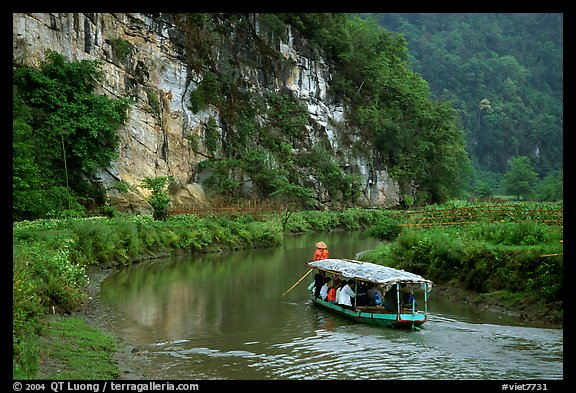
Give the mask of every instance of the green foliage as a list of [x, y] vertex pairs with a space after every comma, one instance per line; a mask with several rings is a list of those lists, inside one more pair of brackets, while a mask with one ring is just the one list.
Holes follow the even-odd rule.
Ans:
[[563, 225], [563, 203], [545, 202], [530, 202], [526, 201], [518, 202], [499, 199], [498, 201], [472, 202], [461, 200], [456, 200], [440, 205], [429, 205], [424, 207], [419, 211], [415, 211], [410, 214], [409, 223], [414, 224], [420, 223], [433, 226], [452, 225], [465, 225], [473, 223], [488, 225], [492, 223], [531, 224], [547, 224]]
[[[90, 194], [84, 178], [91, 176], [97, 168], [106, 167], [117, 154], [118, 137], [117, 130], [126, 120], [126, 113], [130, 99], [115, 99], [94, 95], [94, 91], [102, 76], [99, 62], [85, 60], [67, 63], [62, 55], [49, 50], [40, 67], [20, 66], [15, 69], [13, 75], [13, 157], [13, 176], [14, 220], [46, 217], [49, 211], [59, 211], [63, 209], [80, 211], [77, 206], [78, 201], [97, 199], [97, 194]], [[68, 189], [66, 198], [52, 198], [44, 195], [46, 190], [64, 188]]]
[[350, 38], [349, 33], [345, 26], [345, 20], [349, 15], [336, 13], [281, 13], [277, 14], [278, 18], [297, 29], [303, 36], [309, 40], [312, 48], [321, 48], [329, 60], [337, 62], [340, 52], [346, 49]]
[[235, 195], [241, 183], [233, 176], [236, 168], [237, 171], [239, 164], [239, 160], [233, 159], [222, 159], [218, 160], [208, 160], [202, 161], [199, 165], [199, 171], [209, 171], [210, 174], [203, 184], [208, 194], [231, 196]]
[[51, 359], [58, 364], [55, 374], [42, 377], [47, 379], [70, 380], [90, 379], [94, 380], [117, 379], [121, 373], [112, 355], [116, 348], [116, 342], [114, 338], [88, 325], [81, 317], [65, 317], [57, 316], [50, 318], [45, 335], [49, 338], [42, 350], [42, 355]]
[[[237, 249], [251, 247], [271, 247], [281, 245], [283, 241], [282, 227], [278, 221], [259, 222], [249, 217], [242, 217], [235, 221], [221, 219], [217, 220], [202, 219], [192, 215], [181, 215], [159, 221], [150, 216], [79, 218], [56, 219], [16, 222], [13, 226], [13, 346], [14, 353], [13, 372], [15, 377], [26, 379], [35, 378], [41, 348], [38, 343], [38, 336], [42, 329], [42, 316], [52, 311], [52, 305], [58, 312], [74, 310], [85, 300], [84, 286], [86, 282], [85, 266], [97, 264], [111, 265], [128, 263], [135, 258], [148, 258], [156, 253], [184, 250], [191, 252], [206, 251], [212, 248], [224, 248]], [[162, 181], [151, 179], [151, 186], [158, 187]]]
[[515, 157], [510, 160], [510, 170], [505, 173], [501, 182], [501, 186], [505, 193], [509, 193], [511, 195], [516, 195], [517, 199], [519, 200], [521, 196], [526, 197], [533, 193], [538, 177], [537, 173], [532, 168], [529, 157], [523, 156]]
[[32, 273], [25, 263], [21, 263], [22, 260], [15, 258], [13, 264], [13, 293], [12, 291], [13, 311], [12, 325], [13, 333], [13, 375], [15, 379], [25, 379], [36, 373], [39, 356], [39, 350], [37, 340], [33, 338], [37, 335], [41, 326], [39, 318], [43, 310], [41, 302], [42, 300], [37, 290], [37, 286]]
[[[204, 170], [209, 174], [203, 184], [210, 193], [234, 197], [238, 197], [242, 194], [241, 187], [248, 179], [251, 183], [251, 195], [263, 198], [272, 198], [289, 202], [296, 201], [303, 206], [311, 205], [314, 190], [301, 186], [302, 177], [294, 168], [295, 161], [292, 155], [292, 142], [297, 139], [301, 139], [308, 123], [307, 112], [288, 94], [269, 93], [266, 97], [267, 107], [253, 97], [242, 100], [238, 108], [229, 108], [226, 103], [218, 103], [225, 106], [221, 114], [234, 122], [234, 126], [226, 133], [227, 138], [220, 143], [220, 135], [216, 129], [215, 121], [211, 121], [206, 127], [205, 142], [207, 149], [214, 156], [199, 165], [199, 169]], [[269, 121], [263, 129], [255, 118], [264, 115]], [[220, 150], [221, 145], [226, 157], [216, 157], [216, 152]], [[235, 109], [232, 113], [229, 109]]]
[[291, 138], [297, 138], [301, 139], [306, 131], [306, 126], [308, 126], [308, 111], [303, 105], [299, 103], [290, 95], [285, 93], [281, 94], [275, 93], [269, 93], [267, 97], [270, 105], [269, 115], [271, 120], [271, 125], [279, 129], [281, 133]]
[[[126, 255], [120, 255], [117, 253], [121, 251], [119, 235], [123, 233], [108, 225], [96, 225], [91, 221], [81, 221], [75, 228], [75, 232], [77, 236], [75, 247], [71, 258], [74, 262], [80, 265], [93, 265], [115, 260], [126, 261]], [[129, 242], [130, 237], [126, 238]]]
[[347, 18], [345, 25], [349, 33], [350, 42], [340, 54], [333, 92], [346, 96], [352, 103], [351, 122], [360, 128], [364, 140], [374, 146], [377, 153], [394, 178], [405, 184], [413, 182], [419, 185], [420, 200], [427, 202], [442, 202], [458, 194], [464, 183], [469, 167], [468, 158], [464, 146], [465, 141], [463, 128], [456, 126], [456, 113], [448, 102], [432, 102], [429, 97], [430, 93], [427, 83], [417, 74], [412, 71], [407, 61], [407, 51], [403, 36], [393, 34], [379, 27], [375, 19]]
[[196, 90], [193, 91], [190, 96], [191, 111], [198, 112], [206, 109], [209, 104], [217, 105], [222, 103], [224, 99], [224, 92], [227, 88], [225, 80], [215, 72], [209, 72], [211, 71], [203, 73], [203, 78]]
[[130, 184], [123, 181], [118, 181], [113, 184], [112, 189], [116, 189], [118, 192], [122, 193], [126, 193], [132, 190], [133, 188]]
[[306, 208], [313, 207], [315, 203], [313, 190], [305, 187], [298, 184], [292, 183], [285, 177], [281, 177], [275, 182], [276, 190], [271, 193], [269, 197], [288, 203], [288, 204], [295, 203]]
[[378, 239], [382, 241], [392, 241], [396, 239], [400, 234], [402, 232], [402, 228], [399, 221], [390, 215], [381, 218], [372, 226], [367, 230], [367, 234]]
[[108, 40], [112, 48], [112, 50], [116, 58], [122, 63], [126, 63], [129, 57], [132, 53], [134, 49], [132, 45], [127, 41], [123, 39], [119, 38], [114, 38]]
[[277, 14], [259, 13], [255, 16], [257, 17], [263, 31], [267, 32], [269, 35], [271, 40], [277, 39], [283, 42], [287, 42], [287, 30], [286, 26], [278, 16]]
[[146, 88], [146, 93], [148, 101], [154, 113], [158, 115], [161, 113], [161, 105], [157, 95], [153, 90], [148, 88], [147, 90]]
[[520, 222], [484, 223], [470, 226], [468, 232], [478, 240], [498, 244], [508, 245], [531, 246], [550, 241], [550, 234], [548, 226], [544, 224], [540, 224], [528, 221]]
[[542, 300], [547, 303], [552, 302], [558, 299], [563, 299], [563, 281], [557, 278], [563, 276], [563, 258], [559, 257], [555, 257], [553, 258], [548, 258], [539, 265], [533, 277], [528, 280], [528, 284], [529, 288], [538, 291], [542, 296]]
[[[54, 306], [57, 311], [75, 310], [85, 299], [83, 288], [86, 283], [85, 269], [87, 265], [100, 264], [112, 266], [164, 253], [187, 252], [280, 246], [283, 242], [283, 225], [275, 215], [270, 216], [268, 221], [256, 221], [252, 216], [241, 216], [236, 219], [204, 218], [193, 215], [176, 215], [163, 220], [156, 220], [151, 216], [140, 216], [49, 219], [13, 223], [13, 374], [20, 379], [35, 378], [40, 352], [39, 336], [43, 329], [42, 317]], [[372, 252], [364, 254], [363, 258], [408, 270], [425, 276], [439, 283], [458, 280], [470, 288], [480, 291], [505, 290], [519, 291], [532, 290], [539, 294], [543, 302], [552, 302], [563, 299], [563, 255], [544, 257], [542, 256], [562, 253], [562, 232], [556, 227], [530, 222], [520, 223], [492, 223], [425, 230], [403, 230], [394, 241], [385, 243]], [[285, 233], [314, 231], [353, 230], [375, 226], [383, 222], [400, 222], [404, 212], [378, 209], [349, 209], [341, 211], [305, 211], [293, 212], [285, 223]], [[163, 180], [149, 179], [150, 187], [162, 190]]]
[[74, 241], [65, 233], [61, 236], [51, 236], [43, 231], [42, 222], [40, 224], [21, 229], [15, 228], [16, 237], [13, 243], [13, 340], [14, 357], [13, 368], [15, 377], [30, 378], [37, 370], [35, 364], [38, 360], [40, 348], [35, 338], [42, 328], [40, 316], [53, 306], [66, 310], [71, 310], [77, 308], [85, 298], [82, 287], [87, 283], [84, 267], [71, 263], [69, 257]]
[[306, 169], [308, 174], [312, 174], [323, 186], [331, 198], [344, 202], [353, 203], [360, 195], [361, 181], [360, 176], [346, 173], [333, 156], [326, 148], [320, 145], [315, 145], [309, 151], [299, 155], [295, 161], [298, 165]]
[[412, 206], [413, 206], [415, 202], [415, 198], [412, 195], [408, 194], [403, 194], [401, 198], [401, 205], [404, 209], [408, 209]]
[[387, 216], [387, 212], [385, 210], [375, 209], [349, 208], [339, 213], [339, 226], [346, 230], [357, 230], [369, 227], [383, 218]]
[[[453, 282], [461, 282], [469, 289], [481, 292], [494, 291], [507, 289], [516, 292], [528, 289], [538, 293], [543, 302], [547, 303], [563, 299], [562, 242], [562, 232], [548, 225], [529, 222], [513, 223], [485, 223], [456, 227], [440, 227], [424, 230], [403, 230], [393, 243], [374, 252], [365, 254], [363, 259], [411, 271], [425, 276], [438, 283]], [[545, 255], [556, 255], [549, 258]]]
[[487, 181], [479, 180], [476, 184], [474, 189], [473, 190], [473, 195], [477, 196], [481, 198], [486, 198], [491, 196], [494, 194], [494, 190]]
[[206, 125], [205, 130], [205, 142], [208, 153], [214, 154], [217, 152], [220, 146], [220, 134], [218, 130], [215, 118], [211, 117]]
[[[464, 131], [456, 125], [457, 114], [448, 102], [432, 102], [427, 82], [411, 70], [404, 38], [382, 29], [375, 20], [366, 20], [353, 15], [322, 13], [258, 14], [258, 40], [249, 39], [258, 57], [243, 55], [235, 57], [235, 63], [259, 64], [263, 73], [270, 75], [286, 68], [285, 60], [276, 49], [276, 42], [287, 30], [280, 22], [288, 23], [307, 39], [306, 56], [313, 58], [321, 55], [334, 70], [329, 92], [336, 99], [349, 104], [351, 111], [347, 117], [359, 150], [370, 156], [406, 188], [411, 184], [419, 184], [415, 203], [440, 202], [459, 194], [467, 176], [468, 158], [464, 148]], [[252, 196], [291, 199], [307, 207], [316, 204], [311, 196], [328, 195], [334, 204], [353, 205], [362, 192], [363, 186], [356, 168], [345, 168], [342, 160], [319, 130], [320, 140], [313, 142], [308, 138], [311, 126], [308, 110], [288, 91], [271, 92], [262, 97], [254, 95], [227, 58], [215, 60], [205, 44], [218, 41], [213, 36], [234, 31], [253, 31], [252, 20], [231, 14], [224, 16], [209, 15], [202, 19], [202, 31], [188, 24], [194, 58], [189, 60], [194, 70], [202, 62], [209, 67], [201, 67], [203, 78], [191, 95], [190, 106], [193, 112], [204, 111], [209, 104], [217, 107], [226, 129], [221, 144], [213, 143], [212, 133], [206, 132], [206, 147], [212, 155], [201, 167], [207, 175], [205, 185], [212, 193], [239, 198], [244, 191], [243, 184], [250, 180]], [[315, 190], [310, 183], [310, 173], [318, 186]]]
[[170, 197], [168, 190], [169, 183], [174, 180], [172, 176], [158, 176], [153, 178], [147, 177], [142, 180], [141, 187], [152, 190], [152, 194], [148, 198], [148, 203], [152, 206], [154, 213], [154, 218], [158, 220], [165, 220], [168, 214], [168, 210], [170, 203]]
[[541, 201], [563, 201], [563, 171], [556, 171], [548, 174], [537, 184], [535, 192], [535, 196], [536, 200]]
[[415, 13], [401, 14], [387, 13], [374, 15], [382, 26], [389, 30], [403, 34], [410, 49], [409, 56], [414, 69], [429, 82], [431, 90], [436, 97], [452, 100], [459, 111], [462, 125], [467, 131], [467, 149], [476, 168], [500, 175], [508, 170], [508, 158], [516, 156], [529, 156], [539, 176], [544, 177], [548, 172], [563, 169], [563, 15], [559, 13]]
[[370, 226], [388, 216], [388, 213], [383, 210], [375, 209], [369, 209], [352, 208], [341, 211], [298, 211], [292, 213], [285, 225], [285, 232], [292, 233], [298, 233], [312, 231], [329, 231], [337, 229], [352, 230], [362, 229]]

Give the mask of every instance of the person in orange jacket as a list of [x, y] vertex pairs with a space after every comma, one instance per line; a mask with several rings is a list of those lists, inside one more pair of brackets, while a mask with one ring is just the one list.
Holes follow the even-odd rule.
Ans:
[[317, 248], [316, 249], [313, 256], [313, 261], [316, 261], [326, 259], [329, 257], [329, 253], [327, 247], [327, 245], [322, 241], [320, 241], [315, 244]]

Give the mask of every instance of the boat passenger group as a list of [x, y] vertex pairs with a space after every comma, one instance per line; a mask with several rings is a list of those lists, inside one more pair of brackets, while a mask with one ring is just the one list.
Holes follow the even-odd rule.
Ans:
[[[326, 275], [324, 271], [320, 271], [315, 274], [314, 281], [309, 285], [308, 290], [314, 292], [314, 296], [330, 303], [338, 305], [342, 307], [352, 309], [358, 306], [382, 306], [385, 311], [396, 313], [398, 309], [398, 300], [400, 300], [400, 304], [403, 309], [410, 309], [417, 304], [410, 289], [402, 282], [398, 296], [396, 287], [394, 286], [388, 290], [383, 295], [377, 286], [371, 282], [356, 281], [353, 279], [347, 279], [337, 276], [333, 278]], [[321, 241], [316, 243], [316, 248], [313, 258], [314, 261], [328, 259], [329, 255], [326, 244]]]

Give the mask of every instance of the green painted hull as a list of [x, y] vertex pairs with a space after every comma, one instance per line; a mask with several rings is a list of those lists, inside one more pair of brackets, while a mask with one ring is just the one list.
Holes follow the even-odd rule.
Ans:
[[409, 313], [402, 313], [398, 314], [394, 313], [371, 312], [351, 310], [329, 302], [316, 298], [310, 291], [310, 299], [316, 304], [361, 323], [365, 323], [379, 326], [397, 328], [406, 328], [411, 329], [418, 328], [427, 321], [427, 315], [421, 312]]

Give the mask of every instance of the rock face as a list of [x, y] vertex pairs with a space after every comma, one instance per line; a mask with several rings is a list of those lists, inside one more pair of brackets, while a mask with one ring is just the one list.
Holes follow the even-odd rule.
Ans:
[[[172, 208], [180, 210], [210, 206], [201, 183], [202, 177], [197, 165], [206, 158], [206, 126], [214, 118], [221, 136], [225, 131], [219, 110], [212, 106], [193, 112], [190, 97], [204, 78], [201, 68], [191, 66], [195, 53], [191, 53], [187, 35], [169, 15], [94, 13], [14, 13], [13, 18], [13, 55], [16, 62], [38, 65], [44, 58], [45, 52], [49, 48], [62, 54], [70, 61], [101, 59], [105, 79], [99, 93], [114, 97], [132, 96], [136, 103], [131, 107], [127, 124], [121, 129], [118, 159], [107, 168], [102, 168], [94, 181], [101, 182], [107, 189], [111, 204], [121, 211], [144, 213], [152, 210], [145, 199], [149, 191], [138, 186], [144, 177], [171, 176], [177, 181], [171, 189]], [[312, 144], [320, 137], [327, 138], [340, 165], [361, 176], [364, 189], [358, 203], [364, 206], [393, 206], [399, 203], [399, 185], [381, 168], [377, 168], [369, 154], [351, 153], [349, 131], [346, 125], [346, 106], [329, 97], [330, 69], [320, 56], [304, 56], [311, 51], [288, 25], [283, 40], [265, 33], [254, 18], [252, 22], [254, 39], [266, 44], [265, 50], [277, 53], [277, 61], [272, 66], [256, 51], [248, 38], [234, 31], [225, 33], [215, 39], [218, 45], [211, 48], [209, 57], [219, 64], [225, 64], [224, 58], [243, 58], [235, 66], [246, 88], [257, 94], [288, 89], [308, 110], [310, 120], [314, 125], [307, 137]], [[131, 186], [131, 191], [121, 193], [111, 187], [119, 180]], [[314, 179], [310, 179], [320, 200], [328, 198]], [[342, 137], [345, 131], [349, 134], [346, 138]]]

